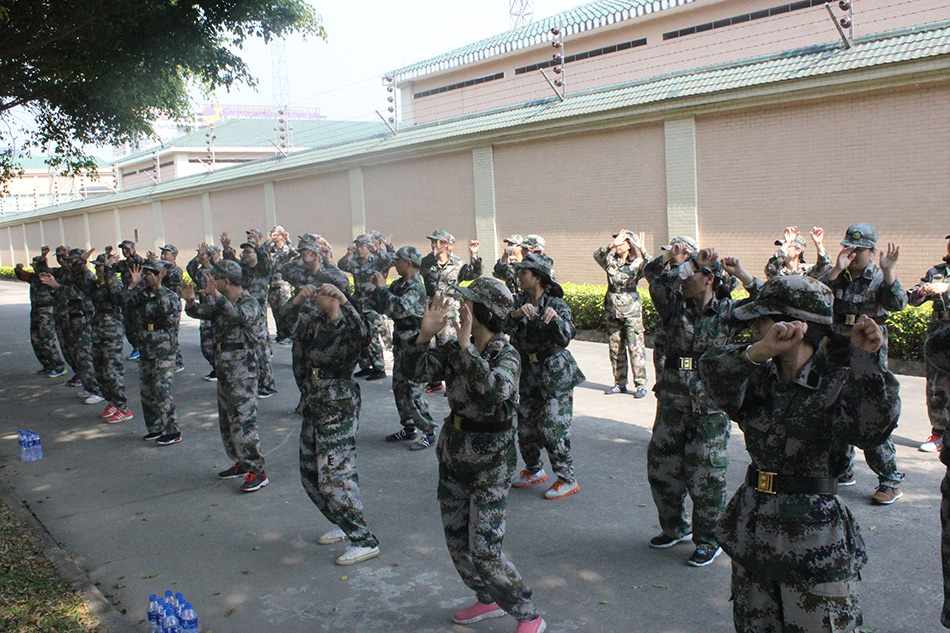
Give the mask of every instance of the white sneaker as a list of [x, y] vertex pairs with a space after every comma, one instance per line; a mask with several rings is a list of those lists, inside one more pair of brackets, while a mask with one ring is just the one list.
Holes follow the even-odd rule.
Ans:
[[932, 433], [928, 440], [920, 445], [918, 450], [922, 452], [931, 452], [929, 453], [939, 452], [943, 438]]
[[88, 392], [81, 388], [77, 391], [76, 397], [80, 399], [85, 399], [92, 395]]
[[533, 473], [527, 469], [522, 469], [514, 478], [512, 482], [512, 487], [518, 488], [522, 488], [530, 486], [534, 484], [543, 482], [547, 480], [547, 476], [544, 469], [543, 468]]
[[340, 527], [335, 527], [318, 538], [317, 543], [323, 545], [332, 544], [345, 541], [347, 537], [344, 531]]
[[378, 546], [372, 547], [368, 547], [348, 546], [344, 554], [336, 559], [336, 564], [343, 566], [352, 565], [378, 556], [380, 551]]
[[98, 395], [91, 394], [84, 400], [84, 404], [89, 405], [97, 404], [104, 401], [104, 398]]

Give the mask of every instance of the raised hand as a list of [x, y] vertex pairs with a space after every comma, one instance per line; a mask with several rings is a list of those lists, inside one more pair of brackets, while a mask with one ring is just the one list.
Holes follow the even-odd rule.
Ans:
[[899, 258], [899, 247], [892, 242], [889, 242], [888, 244], [886, 253], [882, 251], [880, 258], [880, 268], [886, 273], [893, 270]]
[[808, 327], [807, 323], [799, 321], [774, 323], [763, 339], [751, 347], [748, 353], [750, 358], [754, 355], [760, 358], [772, 358], [792, 349], [803, 339]]
[[469, 247], [470, 253], [472, 258], [477, 258], [480, 244], [478, 240], [471, 240], [469, 243]]
[[866, 315], [861, 315], [853, 327], [851, 333], [850, 341], [852, 346], [858, 349], [868, 352], [876, 352], [882, 347], [884, 340], [883, 328]]
[[451, 303], [443, 294], [437, 294], [426, 302], [417, 342], [427, 342], [447, 325], [448, 321], [448, 314], [451, 308]]
[[196, 297], [195, 290], [195, 286], [192, 284], [187, 282], [183, 282], [181, 288], [181, 295], [182, 299], [189, 303], [194, 302]]
[[372, 275], [371, 281], [377, 288], [382, 287], [386, 285], [386, 278], [381, 272], [377, 271]]
[[790, 226], [785, 228], [784, 233], [784, 242], [786, 245], [791, 243], [798, 235], [798, 226]]
[[142, 278], [142, 266], [139, 264], [131, 264], [128, 270], [130, 281], [130, 287], [135, 287], [141, 282]]
[[838, 254], [835, 267], [840, 271], [842, 271], [848, 268], [856, 256], [856, 251], [854, 247], [845, 247]]

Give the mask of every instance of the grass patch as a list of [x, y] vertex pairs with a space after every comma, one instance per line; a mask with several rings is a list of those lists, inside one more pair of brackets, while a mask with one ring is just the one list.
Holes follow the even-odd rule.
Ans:
[[7, 633], [101, 633], [106, 630], [90, 612], [75, 587], [61, 575], [46, 555], [40, 541], [22, 522], [16, 513], [0, 498], [0, 631]]

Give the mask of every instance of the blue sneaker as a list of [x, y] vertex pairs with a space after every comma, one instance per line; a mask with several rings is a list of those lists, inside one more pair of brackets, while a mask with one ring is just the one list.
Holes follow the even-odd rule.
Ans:
[[127, 358], [127, 360], [139, 360], [140, 356], [140, 352], [137, 350], [133, 350], [133, 351]]
[[64, 367], [59, 369], [55, 369], [46, 375], [50, 378], [56, 378], [64, 375], [68, 372]]

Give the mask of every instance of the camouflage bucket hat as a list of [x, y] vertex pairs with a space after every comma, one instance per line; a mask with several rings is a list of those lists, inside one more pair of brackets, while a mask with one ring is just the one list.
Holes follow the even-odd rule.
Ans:
[[765, 283], [755, 300], [737, 307], [735, 311], [736, 318], [743, 320], [750, 320], [759, 316], [772, 315], [781, 315], [814, 323], [825, 324], [832, 324], [832, 308], [834, 297], [830, 288], [817, 280], [803, 275], [786, 275], [773, 278]]
[[869, 223], [864, 222], [850, 226], [847, 230], [845, 237], [840, 243], [846, 247], [869, 248], [875, 248], [878, 237], [877, 229]]
[[313, 251], [319, 253], [321, 252], [321, 248], [317, 243], [313, 242], [302, 242], [297, 248], [298, 251]]
[[517, 234], [512, 234], [503, 240], [503, 242], [513, 245], [519, 246], [523, 245], [524, 239], [523, 235]]
[[553, 262], [548, 258], [539, 256], [536, 254], [528, 253], [521, 262], [517, 262], [511, 265], [518, 271], [525, 269], [534, 271], [549, 283], [553, 280]]
[[445, 230], [439, 229], [427, 236], [427, 239], [442, 240], [446, 240], [451, 244], [455, 244], [456, 238]]
[[121, 249], [121, 248], [128, 247], [133, 249], [135, 248], [135, 244], [133, 241], [129, 240], [123, 240], [123, 241], [119, 243], [118, 247]]
[[231, 283], [239, 285], [243, 284], [243, 276], [241, 266], [235, 261], [225, 259], [216, 262], [212, 268], [211, 275], [216, 278], [229, 280]]
[[546, 247], [546, 243], [543, 237], [538, 235], [532, 234], [525, 237], [522, 243], [522, 246], [529, 250], [532, 250], [538, 248], [543, 249]]
[[462, 296], [475, 302], [484, 305], [493, 314], [500, 319], [506, 319], [513, 305], [513, 298], [511, 293], [503, 282], [494, 278], [479, 277], [466, 287], [453, 286]]
[[214, 245], [207, 245], [206, 250], [209, 256], [216, 254], [221, 254], [222, 250], [220, 246]]
[[357, 246], [367, 246], [373, 244], [373, 238], [369, 235], [365, 234], [361, 234], [355, 238], [353, 243]]
[[661, 247], [661, 250], [667, 251], [677, 244], [685, 244], [688, 253], [695, 253], [699, 251], [697, 242], [693, 239], [687, 236], [677, 236], [672, 239], [668, 245]]
[[158, 260], [153, 260], [149, 259], [144, 261], [141, 267], [143, 272], [148, 271], [158, 274], [162, 271], [166, 269], [164, 261]]
[[420, 251], [413, 246], [403, 246], [398, 249], [395, 254], [396, 259], [407, 261], [417, 268], [421, 267], [421, 261], [422, 257]]

